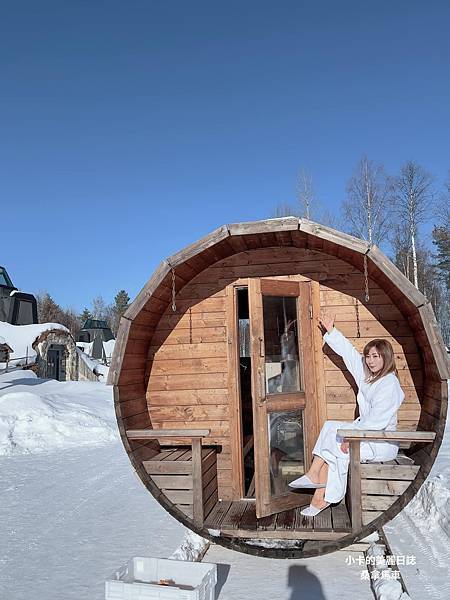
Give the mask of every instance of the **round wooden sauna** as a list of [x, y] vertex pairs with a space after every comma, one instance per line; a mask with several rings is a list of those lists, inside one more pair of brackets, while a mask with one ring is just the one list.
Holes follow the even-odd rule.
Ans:
[[[363, 538], [393, 518], [416, 495], [434, 461], [442, 439], [446, 420], [448, 363], [446, 352], [429, 302], [375, 246], [310, 221], [291, 217], [223, 226], [197, 242], [163, 261], [122, 318], [108, 381], [114, 385], [115, 408], [122, 440], [133, 466], [147, 488], [170, 514], [200, 535], [222, 545], [249, 553], [284, 558], [313, 556], [337, 550]], [[303, 490], [291, 491], [286, 485], [310, 467], [311, 451], [324, 420], [353, 421], [357, 416], [356, 387], [341, 358], [325, 345], [316, 320], [321, 310], [336, 314], [336, 325], [361, 352], [367, 341], [380, 337], [392, 342], [405, 399], [399, 411], [398, 432], [345, 431], [350, 444], [349, 483], [345, 499], [311, 518], [300, 515], [301, 507], [309, 504], [311, 494]], [[359, 463], [360, 439], [387, 439], [399, 443], [398, 459], [385, 463]]]

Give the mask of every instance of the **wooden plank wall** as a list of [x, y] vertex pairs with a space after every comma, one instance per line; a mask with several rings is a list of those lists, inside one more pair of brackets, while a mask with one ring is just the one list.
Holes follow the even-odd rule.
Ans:
[[[399, 414], [399, 429], [416, 429], [420, 414], [419, 398], [422, 398], [423, 374], [420, 356], [409, 324], [387, 295], [374, 282], [370, 281], [370, 300], [367, 306], [361, 301], [364, 297], [364, 278], [361, 272], [347, 262], [319, 251], [286, 246], [248, 250], [217, 262], [200, 273], [177, 294], [177, 312], [173, 313], [170, 305], [155, 327], [147, 361], [148, 382], [146, 396], [152, 424], [154, 428], [180, 428], [187, 427], [210, 428], [210, 443], [222, 445], [222, 451], [217, 458], [219, 498], [231, 499], [230, 429], [227, 381], [227, 336], [225, 306], [225, 286], [238, 279], [248, 277], [288, 277], [296, 279], [301, 275], [320, 282], [320, 301], [323, 309], [336, 315], [336, 325], [361, 351], [366, 342], [376, 337], [388, 338], [394, 346], [401, 384], [407, 396]], [[356, 406], [354, 385], [340, 358], [325, 347], [324, 370], [327, 410], [327, 418], [346, 421], [354, 419]]]

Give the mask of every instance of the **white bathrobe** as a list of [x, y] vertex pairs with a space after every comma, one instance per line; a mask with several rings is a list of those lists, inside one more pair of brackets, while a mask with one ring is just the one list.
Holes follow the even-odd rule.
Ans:
[[[325, 421], [313, 450], [313, 454], [320, 456], [328, 463], [329, 467], [324, 499], [328, 502], [335, 503], [341, 501], [346, 491], [349, 460], [349, 453], [342, 452], [339, 445], [344, 441], [336, 433], [338, 429], [390, 430], [395, 432], [397, 423], [397, 412], [404, 398], [404, 394], [400, 386], [398, 379], [394, 373], [390, 373], [370, 385], [365, 380], [364, 358], [343, 335], [335, 327], [331, 332], [324, 335], [324, 341], [338, 354], [342, 357], [346, 366], [352, 375], [358, 387], [357, 399], [360, 415], [354, 422], [330, 421]], [[392, 460], [397, 456], [398, 448], [398, 443], [383, 442], [361, 442], [361, 462], [379, 462]]]

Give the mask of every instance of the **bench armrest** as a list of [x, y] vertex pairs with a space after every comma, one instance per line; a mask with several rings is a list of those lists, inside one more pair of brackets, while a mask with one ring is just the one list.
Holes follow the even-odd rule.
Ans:
[[433, 442], [437, 434], [435, 432], [421, 431], [391, 431], [348, 429], [338, 429], [336, 433], [347, 441], [365, 441], [376, 440], [408, 442]]
[[126, 433], [128, 439], [138, 439], [136, 440], [153, 439], [182, 438], [200, 438], [207, 437], [210, 433], [209, 429], [145, 429], [141, 430], [127, 430]]

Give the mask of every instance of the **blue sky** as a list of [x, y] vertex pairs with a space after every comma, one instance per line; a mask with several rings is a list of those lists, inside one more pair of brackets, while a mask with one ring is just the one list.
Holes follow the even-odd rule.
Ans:
[[48, 291], [58, 303], [80, 309], [100, 293], [109, 302], [122, 287], [134, 298], [159, 261], [225, 223], [270, 217], [279, 202], [295, 203], [297, 175], [301, 167], [310, 170], [322, 206], [337, 214], [350, 175], [363, 152], [394, 174], [405, 160], [414, 159], [435, 175], [441, 187], [449, 172], [450, 3], [445, 1], [347, 2], [256, 2], [145, 1], [44, 0], [2, 3], [0, 23], [0, 227], [2, 246], [0, 264], [6, 266], [16, 286], [28, 292]]

